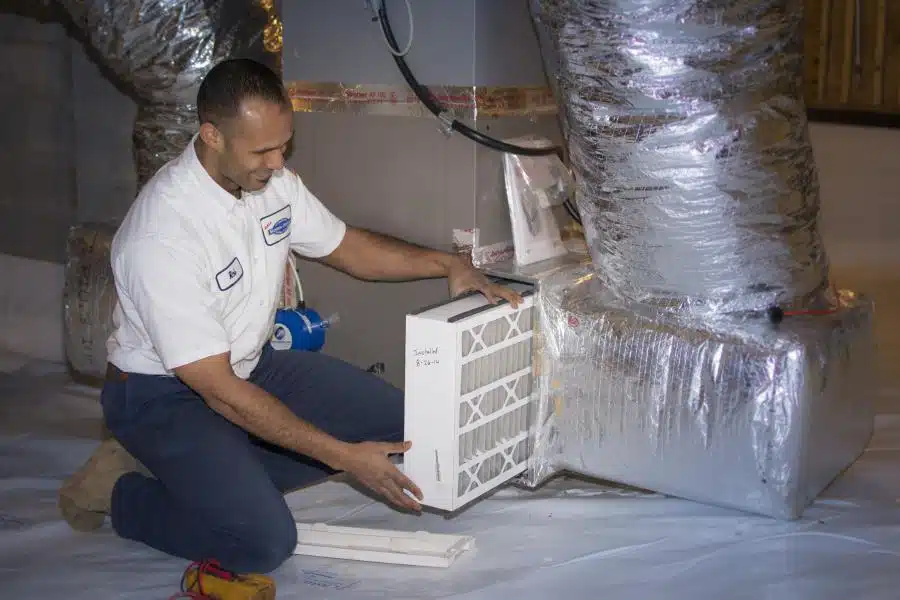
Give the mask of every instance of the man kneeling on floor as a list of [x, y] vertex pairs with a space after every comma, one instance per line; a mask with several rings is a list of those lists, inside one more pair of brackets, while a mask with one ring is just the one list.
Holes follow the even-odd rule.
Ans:
[[106, 422], [115, 439], [103, 442], [91, 458], [60, 490], [60, 511], [73, 528], [84, 531], [100, 527], [107, 513], [117, 534], [190, 561], [215, 560], [231, 571], [268, 573], [294, 553], [297, 532], [282, 494], [343, 471], [399, 507], [417, 510], [421, 492], [388, 458], [405, 451], [402, 392], [372, 374], [320, 353], [272, 350], [269, 343], [289, 249], [365, 280], [406, 280], [447, 277], [451, 296], [472, 290], [519, 305], [520, 297], [508, 288], [493, 284], [463, 259], [348, 226], [328, 210], [283, 163], [293, 132], [292, 104], [278, 76], [259, 63], [244, 59], [222, 62], [209, 72], [198, 91], [199, 132], [179, 157], [162, 167], [141, 191], [113, 239], [111, 259], [119, 300], [114, 311], [114, 331], [108, 342], [109, 366], [101, 400]]

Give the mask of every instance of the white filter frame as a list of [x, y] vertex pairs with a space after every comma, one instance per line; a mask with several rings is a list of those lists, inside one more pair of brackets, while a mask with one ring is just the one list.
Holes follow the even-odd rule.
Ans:
[[405, 394], [405, 438], [413, 443], [402, 459], [404, 472], [422, 489], [424, 506], [446, 511], [454, 511], [497, 488], [526, 470], [530, 445], [533, 391], [532, 348], [534, 309], [533, 286], [522, 283], [506, 283], [523, 295], [523, 301], [516, 309], [504, 301], [492, 306], [482, 294], [472, 294], [408, 315], [406, 321]]

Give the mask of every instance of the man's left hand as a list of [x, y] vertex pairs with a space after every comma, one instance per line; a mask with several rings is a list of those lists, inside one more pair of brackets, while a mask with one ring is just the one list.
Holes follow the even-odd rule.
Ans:
[[491, 304], [495, 304], [501, 299], [508, 301], [515, 309], [522, 300], [521, 295], [509, 288], [492, 282], [482, 273], [465, 260], [460, 258], [454, 260], [448, 274], [448, 281], [451, 297], [456, 297], [467, 292], [476, 291], [482, 293]]

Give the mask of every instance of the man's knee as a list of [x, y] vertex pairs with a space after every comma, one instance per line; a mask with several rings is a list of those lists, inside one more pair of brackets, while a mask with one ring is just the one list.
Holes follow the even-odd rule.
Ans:
[[294, 554], [297, 543], [297, 533], [295, 521], [286, 506], [283, 511], [276, 511], [266, 514], [260, 511], [257, 518], [251, 518], [242, 522], [241, 532], [236, 535], [236, 542], [239, 546], [232, 570], [242, 573], [267, 573], [276, 569]]

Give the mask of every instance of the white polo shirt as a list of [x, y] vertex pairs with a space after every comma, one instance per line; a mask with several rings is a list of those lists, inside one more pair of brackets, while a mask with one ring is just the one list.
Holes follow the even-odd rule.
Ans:
[[125, 372], [171, 375], [174, 368], [230, 350], [232, 367], [239, 377], [247, 378], [259, 360], [261, 351], [271, 337], [289, 249], [309, 258], [329, 255], [342, 240], [347, 227], [308, 190], [297, 175], [285, 168], [275, 173], [262, 191], [244, 194], [240, 201], [215, 183], [198, 160], [192, 141], [180, 156], [166, 164], [142, 189], [114, 237], [110, 255], [118, 299], [113, 315], [114, 330], [107, 343], [109, 361]]

